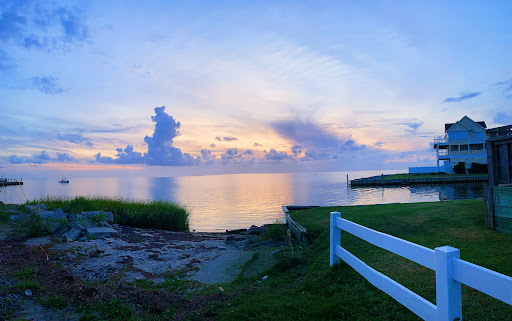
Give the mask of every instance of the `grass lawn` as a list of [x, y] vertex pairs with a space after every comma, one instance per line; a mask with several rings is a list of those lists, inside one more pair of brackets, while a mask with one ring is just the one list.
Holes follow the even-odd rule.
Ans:
[[399, 173], [401, 174], [396, 174], [383, 176], [384, 181], [385, 180], [394, 179], [398, 179], [431, 178], [443, 178], [464, 177], [487, 177], [488, 175], [487, 173], [467, 174], [449, 174], [443, 173], [421, 174], [417, 174]]
[[[484, 200], [465, 200], [446, 202], [317, 208], [292, 212], [292, 216], [307, 229], [312, 242], [306, 249], [297, 249], [292, 253], [283, 254], [278, 265], [266, 273], [269, 277], [267, 281], [258, 283], [255, 278], [240, 279], [225, 288], [234, 295], [228, 306], [216, 308], [216, 319], [225, 320], [420, 320], [418, 317], [384, 293], [374, 287], [345, 263], [329, 268], [329, 212], [340, 211], [343, 217], [360, 224], [430, 248], [449, 245], [460, 249], [462, 259], [497, 271], [512, 276], [512, 236], [502, 234], [486, 229], [484, 223]], [[342, 246], [374, 268], [392, 278], [435, 304], [435, 275], [433, 271], [365, 242], [346, 233], [342, 233]], [[512, 320], [512, 306], [508, 305], [463, 285], [462, 290], [463, 320]]]

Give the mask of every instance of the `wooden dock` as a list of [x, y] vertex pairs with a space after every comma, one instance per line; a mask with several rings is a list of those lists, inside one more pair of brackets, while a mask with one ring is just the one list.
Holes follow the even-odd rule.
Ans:
[[0, 181], [0, 187], [10, 186], [15, 185], [23, 185], [23, 182], [21, 181]]
[[405, 186], [410, 185], [436, 184], [455, 183], [464, 183], [485, 182], [489, 181], [487, 176], [467, 176], [463, 177], [443, 177], [421, 178], [390, 179], [374, 178], [368, 178], [356, 179], [349, 182], [352, 187], [361, 186], [397, 186], [401, 185]]

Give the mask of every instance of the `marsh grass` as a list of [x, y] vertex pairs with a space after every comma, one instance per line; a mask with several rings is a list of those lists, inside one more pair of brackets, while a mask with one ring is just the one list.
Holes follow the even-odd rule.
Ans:
[[73, 199], [54, 197], [45, 198], [28, 202], [27, 204], [31, 204], [44, 203], [49, 210], [54, 210], [60, 207], [64, 212], [78, 214], [84, 211], [109, 211], [113, 213], [114, 217], [114, 222], [121, 225], [144, 228], [150, 228], [177, 231], [187, 231], [189, 227], [189, 213], [183, 206], [166, 201], [149, 201], [133, 200], [121, 198], [95, 197], [77, 197]]

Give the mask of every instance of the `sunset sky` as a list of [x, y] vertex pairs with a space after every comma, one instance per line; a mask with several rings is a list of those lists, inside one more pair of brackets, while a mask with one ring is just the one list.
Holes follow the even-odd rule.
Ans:
[[443, 135], [444, 123], [457, 121], [466, 115], [491, 127], [512, 123], [512, 2], [508, 1], [310, 1], [182, 1], [0, 1], [0, 138], [0, 165], [5, 173], [14, 168], [19, 174], [41, 176], [59, 173], [87, 173], [93, 175], [157, 175], [163, 176], [250, 172], [279, 172], [392, 169], [435, 165], [435, 156], [430, 144], [435, 136]]

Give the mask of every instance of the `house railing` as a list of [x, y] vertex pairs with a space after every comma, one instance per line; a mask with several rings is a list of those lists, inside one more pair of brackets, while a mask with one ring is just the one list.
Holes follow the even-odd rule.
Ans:
[[485, 152], [483, 149], [481, 150], [470, 150], [470, 153], [473, 154], [484, 154]]
[[[507, 276], [460, 259], [460, 250], [449, 246], [439, 247], [433, 250], [387, 234], [370, 229], [342, 218], [340, 212], [331, 212], [330, 225], [330, 265], [338, 264], [341, 259], [353, 268], [364, 277], [373, 285], [386, 293], [424, 320], [441, 321], [451, 321], [458, 318], [462, 321], [462, 310], [461, 283], [471, 287], [508, 304], [512, 306], [512, 278]], [[435, 271], [436, 275], [436, 306], [432, 303], [383, 274], [375, 270], [339, 245], [341, 241], [341, 230], [348, 232], [366, 241]]]
[[434, 139], [434, 144], [446, 143], [448, 142], [446, 138], [443, 138], [439, 139]]

